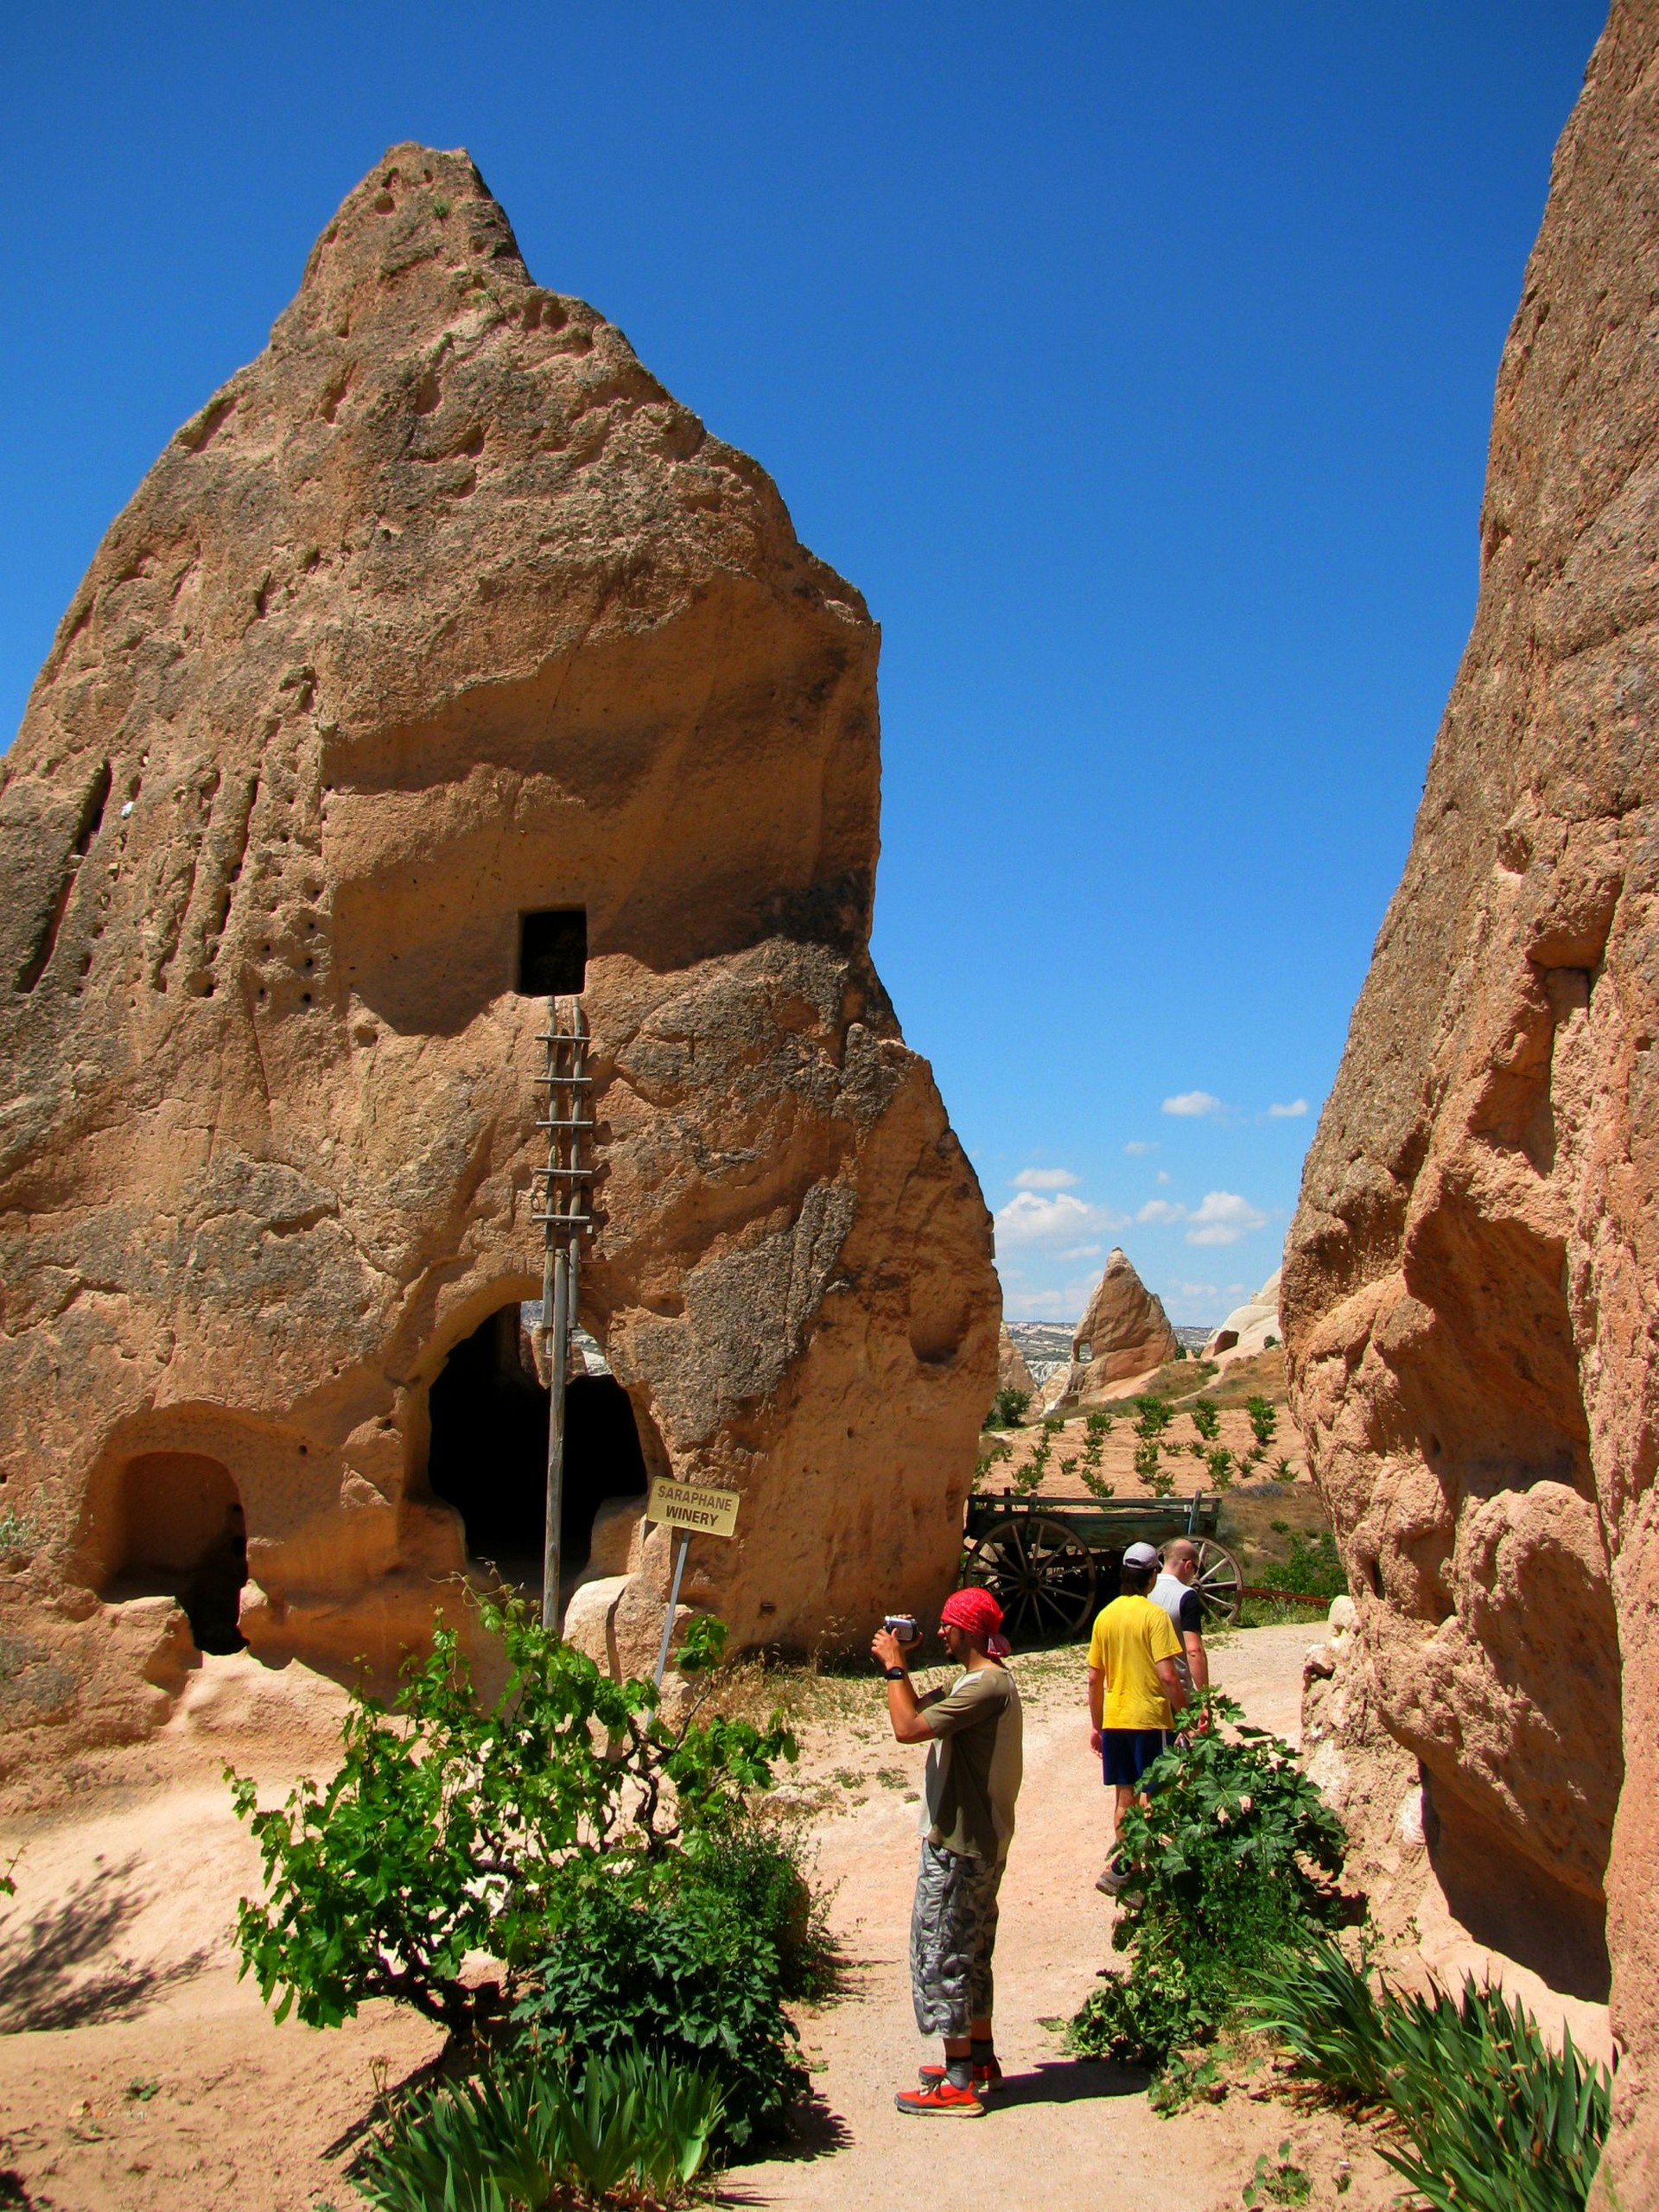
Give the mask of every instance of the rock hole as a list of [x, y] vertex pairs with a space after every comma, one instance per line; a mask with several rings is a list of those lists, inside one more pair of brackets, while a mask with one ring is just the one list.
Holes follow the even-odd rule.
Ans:
[[[538, 1381], [516, 1301], [493, 1314], [451, 1351], [430, 1392], [429, 1487], [462, 1515], [469, 1555], [493, 1564], [505, 1580], [528, 1590], [540, 1590], [543, 1560], [549, 1393]], [[632, 1407], [623, 1388], [609, 1374], [574, 1376], [568, 1386], [562, 1539], [565, 1584], [588, 1565], [595, 1516], [609, 1500], [643, 1498], [647, 1484], [645, 1462]]]
[[111, 1603], [142, 1596], [168, 1595], [184, 1609], [198, 1649], [213, 1654], [232, 1653], [245, 1647], [238, 1623], [239, 1593], [247, 1579], [245, 1526], [242, 1504], [231, 1471], [218, 1459], [188, 1452], [153, 1452], [128, 1460], [117, 1484], [110, 1565], [102, 1593]]
[[588, 950], [586, 907], [575, 906], [527, 912], [521, 916], [517, 990], [520, 995], [536, 996], [580, 994], [584, 988]]

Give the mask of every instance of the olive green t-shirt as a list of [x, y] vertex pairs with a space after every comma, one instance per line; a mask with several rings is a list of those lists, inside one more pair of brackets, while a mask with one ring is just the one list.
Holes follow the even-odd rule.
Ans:
[[1001, 1861], [1006, 1857], [1014, 1828], [1014, 1808], [1022, 1773], [1022, 1713], [1017, 1686], [1005, 1667], [995, 1664], [963, 1673], [944, 1698], [923, 1708], [922, 1717], [937, 1738], [929, 1752], [924, 1783], [921, 1832], [931, 1844], [958, 1854]]

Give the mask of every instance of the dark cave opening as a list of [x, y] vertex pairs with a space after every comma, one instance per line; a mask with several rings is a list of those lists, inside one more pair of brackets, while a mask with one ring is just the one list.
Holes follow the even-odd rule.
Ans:
[[238, 1624], [240, 1592], [248, 1580], [245, 1515], [234, 1479], [221, 1460], [203, 1453], [161, 1450], [137, 1455], [123, 1468], [115, 1503], [115, 1541], [103, 1594], [113, 1602], [156, 1594], [173, 1597], [186, 1612], [194, 1644], [203, 1653], [224, 1656], [245, 1647]]
[[[493, 1565], [507, 1582], [539, 1590], [543, 1556], [549, 1392], [539, 1382], [517, 1302], [495, 1312], [453, 1350], [431, 1389], [429, 1479], [433, 1492], [461, 1512], [469, 1555]], [[588, 1565], [595, 1513], [607, 1500], [644, 1497], [648, 1479], [635, 1417], [626, 1393], [610, 1375], [581, 1375], [568, 1385], [562, 1529], [563, 1578], [566, 1584]]]

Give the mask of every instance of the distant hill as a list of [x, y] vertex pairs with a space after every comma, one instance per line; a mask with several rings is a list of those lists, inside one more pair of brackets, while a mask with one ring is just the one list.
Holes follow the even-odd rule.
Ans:
[[1036, 1381], [1040, 1384], [1057, 1365], [1070, 1365], [1073, 1324], [1033, 1321], [1009, 1321], [1007, 1327]]
[[[1008, 1321], [1007, 1329], [1036, 1379], [1044, 1379], [1038, 1372], [1039, 1363], [1051, 1372], [1054, 1365], [1069, 1363], [1074, 1325], [1040, 1321]], [[1174, 1325], [1174, 1335], [1189, 1351], [1199, 1351], [1213, 1331], [1214, 1324], [1201, 1325]]]

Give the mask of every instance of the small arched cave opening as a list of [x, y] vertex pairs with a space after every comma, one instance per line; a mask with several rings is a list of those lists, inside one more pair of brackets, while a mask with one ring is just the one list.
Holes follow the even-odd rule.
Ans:
[[196, 1648], [206, 1654], [224, 1655], [245, 1648], [238, 1624], [240, 1592], [247, 1580], [246, 1532], [243, 1505], [233, 1478], [221, 1459], [188, 1451], [156, 1451], [130, 1458], [118, 1471], [114, 1502], [113, 1541], [109, 1548], [102, 1594], [111, 1603], [159, 1594], [172, 1597], [185, 1611]]
[[[461, 1514], [469, 1556], [493, 1566], [505, 1580], [527, 1590], [540, 1590], [543, 1562], [550, 1393], [538, 1378], [530, 1334], [516, 1302], [495, 1312], [453, 1350], [430, 1389], [429, 1488]], [[644, 1499], [648, 1475], [634, 1413], [627, 1394], [609, 1373], [572, 1376], [567, 1387], [561, 1539], [563, 1583], [583, 1572], [589, 1561], [595, 1516], [613, 1500]]]

